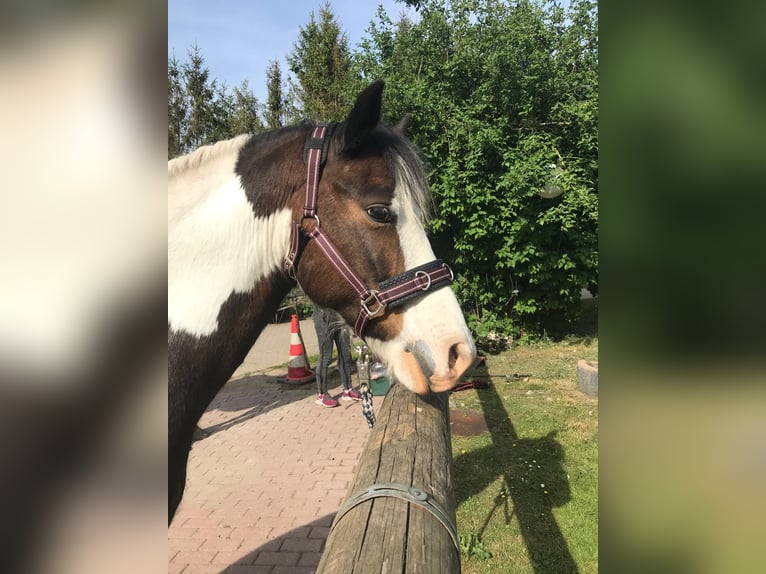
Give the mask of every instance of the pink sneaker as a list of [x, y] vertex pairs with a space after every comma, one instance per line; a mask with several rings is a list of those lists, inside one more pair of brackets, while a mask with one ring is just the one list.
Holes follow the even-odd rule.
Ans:
[[344, 390], [341, 397], [341, 400], [348, 401], [360, 401], [362, 397], [357, 391], [352, 388], [348, 390]]
[[316, 404], [317, 404], [326, 408], [330, 408], [337, 407], [340, 403], [329, 395], [319, 394], [316, 399]]

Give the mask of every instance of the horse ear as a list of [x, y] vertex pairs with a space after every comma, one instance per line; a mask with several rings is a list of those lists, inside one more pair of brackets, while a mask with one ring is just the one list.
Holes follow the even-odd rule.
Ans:
[[345, 121], [345, 130], [343, 151], [351, 151], [359, 147], [365, 139], [377, 125], [381, 118], [382, 96], [384, 85], [384, 80], [377, 80], [371, 84], [360, 93], [351, 111]]
[[402, 135], [406, 135], [406, 132], [410, 124], [412, 116], [409, 112], [394, 126], [394, 130]]

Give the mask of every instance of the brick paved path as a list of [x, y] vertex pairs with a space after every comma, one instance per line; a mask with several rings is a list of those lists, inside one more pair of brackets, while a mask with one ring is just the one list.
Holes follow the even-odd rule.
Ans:
[[[284, 375], [285, 369], [229, 382], [201, 418], [200, 426], [212, 432], [210, 436], [194, 444], [190, 457], [186, 489], [183, 500], [169, 529], [169, 574], [225, 573], [307, 574], [315, 571], [334, 515], [344, 498], [355, 466], [370, 434], [358, 403], [341, 402], [341, 407], [325, 409], [315, 405], [315, 383], [297, 387], [277, 383], [274, 375]], [[338, 398], [342, 389], [335, 372], [330, 381], [330, 393]], [[375, 411], [379, 409], [382, 397], [375, 397]]]

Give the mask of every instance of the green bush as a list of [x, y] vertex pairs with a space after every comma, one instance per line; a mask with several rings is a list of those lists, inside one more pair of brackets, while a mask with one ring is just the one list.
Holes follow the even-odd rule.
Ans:
[[[478, 338], [498, 330], [516, 337], [546, 332], [553, 336], [565, 335], [579, 318], [581, 289], [587, 288], [596, 294], [598, 265], [597, 20], [594, 2], [575, 0], [567, 12], [555, 5], [520, 1], [510, 3], [491, 0], [421, 1], [419, 22], [400, 21], [395, 24], [381, 11], [356, 57], [359, 79], [378, 77], [387, 78], [385, 111], [391, 124], [411, 111], [410, 136], [423, 153], [438, 209], [429, 226], [436, 253], [451, 262], [459, 278], [454, 289]], [[546, 184], [560, 187], [562, 194], [550, 200], [539, 196]]]

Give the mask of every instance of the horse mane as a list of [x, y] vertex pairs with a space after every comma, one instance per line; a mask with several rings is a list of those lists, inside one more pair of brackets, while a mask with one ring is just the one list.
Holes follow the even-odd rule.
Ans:
[[423, 224], [427, 223], [435, 208], [435, 203], [427, 179], [423, 160], [413, 144], [396, 129], [386, 127], [376, 129], [373, 135], [381, 146], [385, 160], [396, 176], [400, 183], [397, 187], [398, 192], [402, 194], [404, 200], [410, 202], [419, 216]]
[[[418, 152], [410, 141], [395, 129], [380, 124], [371, 135], [377, 147], [382, 150], [384, 159], [401, 184], [398, 187], [403, 200], [410, 202], [423, 223], [427, 222], [434, 209], [434, 202], [426, 176], [423, 162]], [[201, 147], [190, 153], [168, 161], [168, 177], [171, 178], [197, 168], [208, 162], [232, 152], [240, 153], [260, 148], [267, 144], [299, 131], [309, 131], [314, 122], [304, 119], [300, 124], [255, 134], [246, 134]]]
[[241, 149], [247, 141], [253, 137], [252, 134], [243, 134], [227, 140], [223, 140], [212, 144], [202, 146], [194, 151], [182, 156], [172, 159], [168, 161], [168, 177], [173, 177], [190, 170], [198, 168], [204, 163], [208, 162], [232, 151]]

